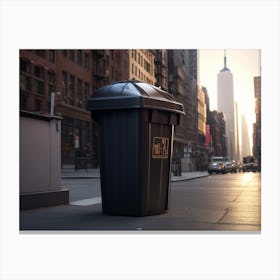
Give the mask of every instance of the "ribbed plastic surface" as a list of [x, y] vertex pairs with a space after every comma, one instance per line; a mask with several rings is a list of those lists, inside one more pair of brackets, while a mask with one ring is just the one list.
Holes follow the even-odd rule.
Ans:
[[126, 81], [107, 86], [94, 93], [93, 97], [89, 102], [89, 108], [92, 112], [92, 116], [98, 121], [100, 141], [100, 160], [101, 182], [102, 204], [103, 212], [112, 215], [143, 216], [161, 213], [168, 211], [170, 186], [170, 168], [171, 164], [174, 126], [179, 123], [180, 114], [184, 113], [182, 104], [178, 103], [167, 93], [147, 84]]

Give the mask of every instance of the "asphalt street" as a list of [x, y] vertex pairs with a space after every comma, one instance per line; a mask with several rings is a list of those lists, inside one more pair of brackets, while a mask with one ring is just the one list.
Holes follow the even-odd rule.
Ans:
[[20, 230], [41, 230], [45, 231], [49, 230], [105, 232], [117, 231], [142, 232], [148, 231], [163, 232], [170, 231], [174, 232], [189, 231], [211, 231], [260, 232], [261, 228], [261, 194], [260, 173], [239, 173], [235, 174], [213, 175], [206, 177], [183, 181], [171, 182], [170, 207], [168, 213], [142, 217], [110, 216], [102, 213], [100, 182], [99, 178], [62, 179], [62, 185], [70, 190], [70, 204], [53, 207], [48, 207], [32, 210], [20, 211]]

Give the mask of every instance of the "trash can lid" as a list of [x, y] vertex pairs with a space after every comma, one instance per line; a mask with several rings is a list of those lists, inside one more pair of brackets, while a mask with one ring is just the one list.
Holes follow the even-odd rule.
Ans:
[[103, 87], [94, 92], [92, 97], [88, 101], [88, 110], [92, 111], [101, 110], [123, 109], [136, 108], [146, 108], [162, 110], [176, 112], [184, 115], [184, 109], [183, 104], [176, 101], [174, 97], [167, 92], [155, 86], [145, 83], [139, 81], [129, 80], [114, 83]]

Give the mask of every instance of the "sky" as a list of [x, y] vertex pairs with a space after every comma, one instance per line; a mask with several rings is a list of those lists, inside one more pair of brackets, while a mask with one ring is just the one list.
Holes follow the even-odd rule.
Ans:
[[[252, 148], [252, 142], [253, 124], [255, 121], [255, 113], [254, 80], [254, 76], [260, 76], [261, 72], [261, 52], [257, 49], [226, 49], [227, 64], [227, 68], [229, 68], [233, 75], [234, 91], [234, 95], [235, 101], [238, 103], [239, 119], [243, 113], [246, 118], [248, 129], [250, 148]], [[199, 85], [206, 87], [209, 95], [210, 103], [210, 110], [217, 110], [217, 75], [224, 66], [224, 49], [201, 49], [199, 52]], [[241, 128], [241, 124], [239, 124], [239, 128]]]

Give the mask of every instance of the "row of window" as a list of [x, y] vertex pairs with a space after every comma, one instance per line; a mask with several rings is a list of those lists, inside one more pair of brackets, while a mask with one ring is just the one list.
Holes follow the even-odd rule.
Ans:
[[64, 101], [68, 104], [82, 108], [86, 109], [87, 101], [90, 96], [90, 86], [88, 82], [83, 81], [83, 80], [78, 78], [73, 75], [68, 73], [64, 70], [62, 73], [62, 94]]
[[133, 50], [131, 52], [132, 58], [139, 66], [140, 64], [142, 68], [143, 66], [145, 70], [152, 75], [153, 73], [153, 68], [152, 64], [153, 60], [153, 57], [150, 53], [148, 59], [150, 60], [148, 61], [146, 60], [139, 51]]
[[45, 92], [50, 93], [55, 90], [55, 74], [53, 71], [49, 71], [45, 70], [42, 66], [34, 64], [32, 64], [27, 60], [21, 59], [20, 62], [20, 89], [24, 90], [25, 91], [33, 91], [37, 94], [41, 95], [45, 95]]
[[[45, 50], [37, 49], [39, 50], [34, 50], [34, 53], [38, 56], [44, 59], [46, 59], [50, 61], [51, 63], [55, 63], [56, 61], [55, 50]], [[33, 50], [29, 50], [32, 52], [33, 52]]]
[[63, 50], [61, 51], [63, 55], [63, 56], [67, 58], [68, 57], [71, 61], [76, 63], [80, 65], [89, 70], [90, 68], [90, 57], [89, 53], [85, 52], [84, 52], [81, 50]]
[[55, 84], [51, 82], [44, 83], [46, 82], [33, 77], [27, 76], [25, 74], [21, 74], [20, 77], [20, 89], [28, 92], [34, 92], [37, 94], [44, 96], [46, 92], [49, 94], [54, 91], [55, 91]]
[[148, 83], [153, 84], [153, 81], [147, 76], [138, 68], [137, 67], [137, 66], [132, 63], [132, 75], [137, 79]]

